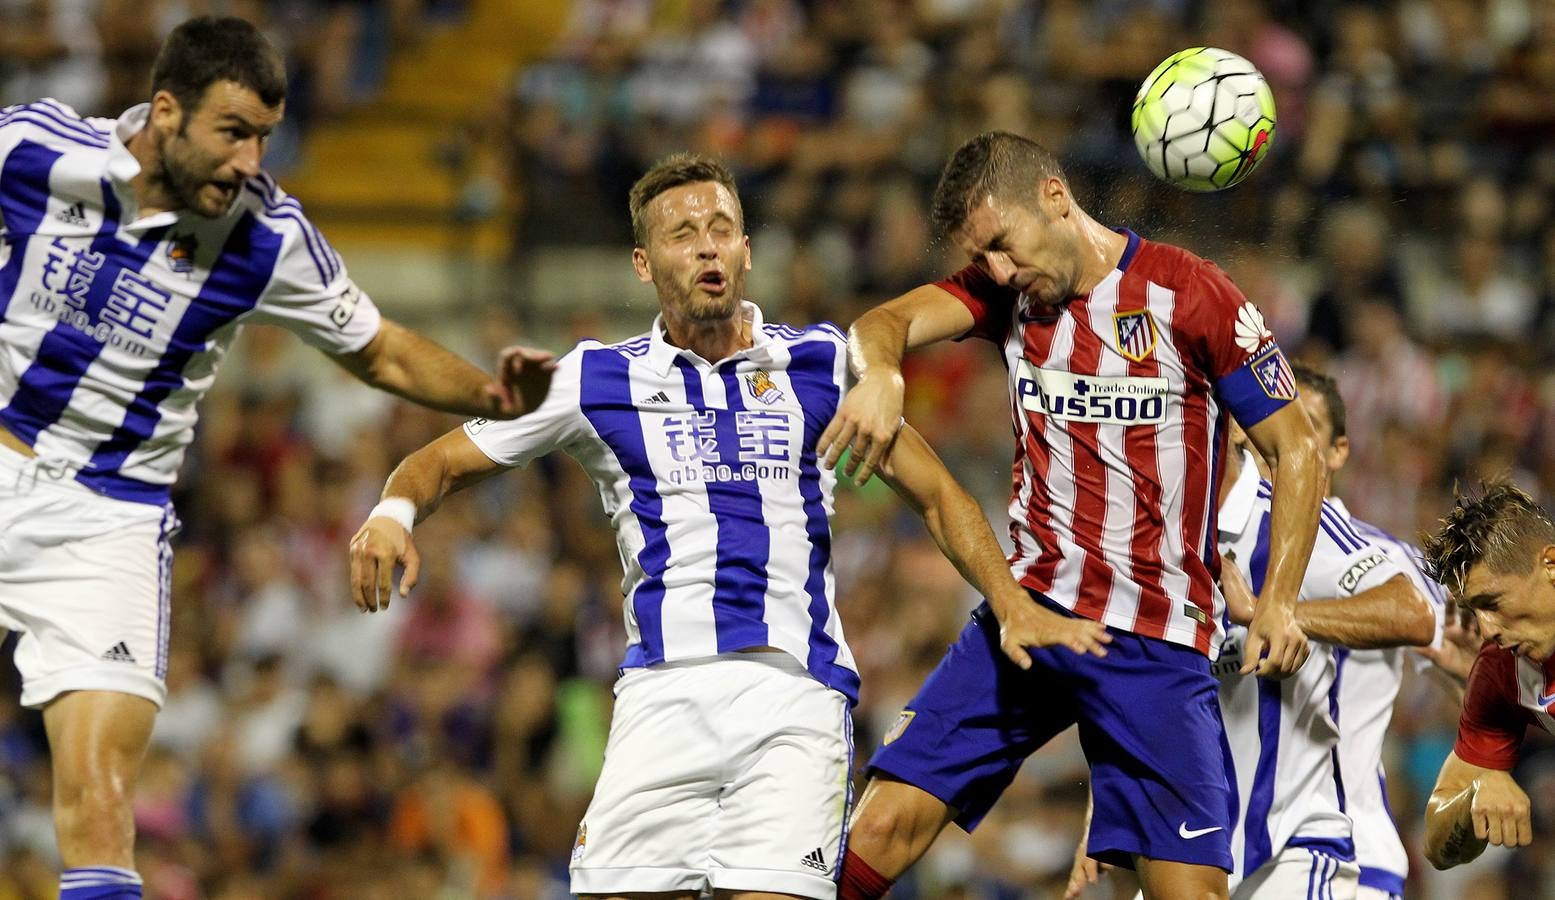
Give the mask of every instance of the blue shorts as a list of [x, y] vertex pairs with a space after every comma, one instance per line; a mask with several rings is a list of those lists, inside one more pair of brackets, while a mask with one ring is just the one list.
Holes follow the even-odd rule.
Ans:
[[[1091, 769], [1094, 809], [1088, 843], [1090, 857], [1131, 868], [1134, 857], [1215, 866], [1230, 872], [1230, 799], [1226, 776], [1223, 726], [1208, 658], [1191, 648], [1114, 629], [1107, 657], [1081, 656], [1062, 646], [1030, 650], [1033, 667], [1022, 671], [999, 648], [998, 622], [984, 603], [927, 680], [870, 763], [871, 774], [882, 774], [925, 790], [953, 808], [959, 825], [970, 832], [991, 808], [1031, 753], [1075, 723]], [[1073, 615], [1040, 595], [1033, 596], [1054, 611]]]

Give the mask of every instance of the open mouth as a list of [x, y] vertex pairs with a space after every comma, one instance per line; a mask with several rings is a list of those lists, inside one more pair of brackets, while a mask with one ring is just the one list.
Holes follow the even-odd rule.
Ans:
[[695, 282], [698, 287], [711, 294], [722, 294], [727, 287], [727, 280], [722, 272], [710, 271], [700, 274]]

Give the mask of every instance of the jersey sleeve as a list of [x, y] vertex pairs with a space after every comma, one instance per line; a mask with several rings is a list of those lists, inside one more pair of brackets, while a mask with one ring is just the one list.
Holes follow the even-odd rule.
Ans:
[[546, 399], [532, 412], [513, 420], [474, 419], [463, 426], [466, 435], [485, 455], [498, 464], [511, 467], [527, 465], [531, 461], [556, 449], [565, 447], [584, 435], [589, 427], [580, 406], [581, 360], [584, 350], [580, 346], [559, 359]]
[[1508, 693], [1515, 690], [1515, 656], [1488, 642], [1480, 651], [1468, 679], [1454, 751], [1459, 758], [1472, 765], [1508, 772], [1515, 765], [1528, 722], [1520, 707]]
[[976, 265], [968, 265], [952, 275], [934, 284], [956, 297], [973, 315], [974, 323], [971, 329], [957, 340], [975, 337], [1001, 344], [1006, 340], [1011, 326], [1011, 320], [1019, 295], [1016, 291], [999, 285]]
[[251, 321], [281, 326], [295, 333], [310, 345], [330, 354], [351, 353], [362, 349], [377, 335], [382, 320], [380, 312], [369, 296], [350, 279], [341, 260], [319, 232], [297, 212], [282, 218], [284, 239], [271, 281], [251, 317]]
[[1404, 572], [1380, 547], [1355, 531], [1344, 516], [1325, 502], [1320, 517], [1320, 524], [1304, 578], [1301, 595], [1303, 599], [1335, 599], [1349, 597], [1381, 584]]
[[1178, 330], [1183, 341], [1223, 405], [1244, 428], [1253, 426], [1296, 399], [1297, 389], [1292, 369], [1264, 321], [1263, 315], [1219, 267], [1207, 261], [1200, 263], [1189, 284], [1188, 312]]

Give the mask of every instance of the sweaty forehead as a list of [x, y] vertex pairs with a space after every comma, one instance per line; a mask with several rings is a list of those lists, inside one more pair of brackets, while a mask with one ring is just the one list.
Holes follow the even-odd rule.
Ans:
[[1470, 567], [1465, 574], [1461, 588], [1460, 595], [1464, 602], [1493, 595], [1498, 597], [1517, 586], [1522, 579], [1517, 574], [1493, 573], [1484, 562], [1479, 562]]
[[671, 188], [656, 196], [651, 205], [660, 224], [672, 225], [685, 220], [702, 220], [721, 214], [735, 221], [739, 219], [738, 207], [732, 194], [724, 185], [714, 182], [697, 182]]
[[200, 106], [200, 112], [214, 119], [234, 118], [256, 126], [272, 125], [282, 119], [284, 103], [273, 107], [267, 106], [253, 90], [232, 81], [222, 80], [214, 83], [208, 88]]

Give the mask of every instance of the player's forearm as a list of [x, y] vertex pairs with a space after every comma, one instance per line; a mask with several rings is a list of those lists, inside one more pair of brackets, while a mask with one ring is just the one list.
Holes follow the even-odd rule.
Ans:
[[1006, 558], [981, 508], [965, 490], [953, 482], [934, 503], [922, 511], [925, 524], [935, 542], [964, 578], [999, 613], [1015, 604], [1030, 603], [1030, 598], [1012, 578]]
[[347, 368], [369, 385], [436, 410], [467, 416], [501, 417], [501, 387], [492, 376], [433, 341], [386, 319], [374, 342], [377, 346], [368, 345], [370, 352], [355, 365], [347, 363]]
[[1472, 861], [1483, 853], [1488, 843], [1486, 839], [1476, 837], [1471, 812], [1475, 786], [1471, 784], [1449, 795], [1439, 789], [1429, 799], [1426, 816], [1425, 855], [1436, 869], [1443, 870]]
[[1421, 646], [1429, 644], [1434, 634], [1434, 618], [1426, 601], [1406, 576], [1396, 575], [1386, 582], [1347, 598], [1298, 602], [1296, 609], [1296, 621], [1309, 638], [1330, 644], [1358, 649], [1370, 649], [1403, 646]]
[[390, 475], [381, 494], [382, 499], [396, 497], [410, 500], [416, 507], [415, 520], [419, 522], [434, 512], [444, 499], [458, 487], [438, 443], [434, 442], [413, 453], [399, 464]]
[[1326, 493], [1327, 473], [1315, 435], [1308, 434], [1294, 436], [1276, 451], [1271, 508], [1271, 539], [1270, 560], [1260, 600], [1288, 604], [1293, 610], [1315, 541], [1322, 501]]
[[858, 318], [849, 329], [848, 350], [848, 362], [853, 375], [859, 380], [883, 378], [902, 382], [901, 366], [907, 347], [909, 324], [906, 318], [893, 309], [882, 306], [870, 310]]

